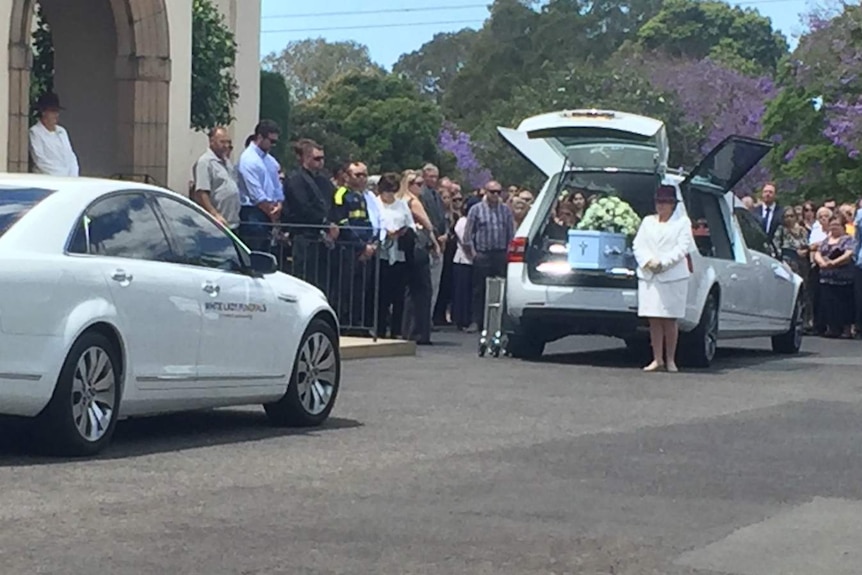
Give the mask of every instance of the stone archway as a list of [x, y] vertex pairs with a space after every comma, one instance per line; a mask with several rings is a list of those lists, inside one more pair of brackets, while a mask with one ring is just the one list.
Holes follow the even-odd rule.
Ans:
[[[100, 173], [96, 175], [120, 175], [127, 177], [149, 176], [163, 184], [167, 183], [168, 151], [169, 88], [171, 79], [171, 67], [168, 19], [164, 0], [78, 0], [74, 3], [52, 4], [59, 0], [41, 0], [49, 22], [51, 9], [67, 11], [55, 26], [65, 26], [70, 19], [68, 11], [73, 10], [87, 22], [87, 12], [99, 5], [109, 6], [113, 18], [115, 37], [104, 48], [114, 53], [113, 70], [108, 70], [111, 93], [103, 96], [104, 100], [113, 104], [104, 110], [113, 118], [104, 118], [108, 126], [113, 126], [110, 148], [115, 156], [101, 166], [102, 172], [110, 165], [113, 173]], [[10, 74], [9, 115], [9, 171], [25, 173], [28, 169], [29, 89], [32, 59], [30, 42], [31, 22], [35, 0], [13, 0], [9, 50]], [[66, 30], [65, 37], [74, 34], [79, 42], [90, 41], [81, 37], [89, 32], [85, 29]], [[55, 40], [55, 52], [59, 53], [64, 47]], [[99, 94], [92, 94], [93, 101], [99, 102]], [[81, 77], [82, 83], [86, 88], [86, 80]]]

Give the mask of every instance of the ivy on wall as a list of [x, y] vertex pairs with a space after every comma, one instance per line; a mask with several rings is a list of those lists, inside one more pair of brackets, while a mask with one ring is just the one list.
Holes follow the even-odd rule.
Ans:
[[36, 109], [36, 102], [43, 93], [54, 91], [54, 49], [51, 29], [43, 14], [41, 5], [36, 3], [34, 11], [35, 24], [31, 41], [33, 58], [30, 76], [30, 115], [31, 125], [38, 121], [38, 113]]
[[234, 118], [232, 111], [238, 97], [238, 88], [233, 72], [236, 60], [237, 46], [234, 34], [226, 24], [222, 15], [210, 0], [194, 0], [193, 5], [191, 103], [191, 128], [200, 131], [206, 131], [216, 126], [230, 124]]

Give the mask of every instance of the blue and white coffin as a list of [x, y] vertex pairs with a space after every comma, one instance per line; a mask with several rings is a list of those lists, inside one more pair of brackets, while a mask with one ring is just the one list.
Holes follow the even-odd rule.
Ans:
[[595, 231], [570, 229], [568, 233], [568, 261], [571, 268], [577, 270], [607, 270], [626, 267], [626, 254], [627, 250], [625, 234]]

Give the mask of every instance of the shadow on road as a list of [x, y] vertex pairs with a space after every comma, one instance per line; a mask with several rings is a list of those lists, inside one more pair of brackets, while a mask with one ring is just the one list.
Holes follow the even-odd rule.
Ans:
[[[770, 371], [786, 371], [810, 368], [798, 362], [790, 363], [785, 360], [789, 357], [805, 359], [819, 354], [808, 352], [801, 352], [794, 356], [779, 355], [770, 350], [733, 347], [718, 348], [712, 367], [705, 369], [696, 369], [688, 368], [688, 371], [706, 374], [723, 374], [741, 369], [760, 368]], [[624, 348], [616, 348], [569, 353], [548, 354], [537, 363], [547, 363], [612, 368], [638, 368], [649, 362], [651, 357], [634, 353]]]
[[[343, 418], [331, 417], [321, 427], [303, 428], [284, 428], [272, 426], [262, 411], [214, 410], [210, 411], [182, 413], [121, 421], [117, 426], [112, 442], [103, 453], [92, 459], [97, 460], [112, 460], [205, 447], [242, 443], [289, 436], [314, 436], [363, 426], [361, 422]], [[0, 467], [61, 463], [69, 460], [42, 456], [29, 439], [30, 421], [3, 421], [0, 425]]]

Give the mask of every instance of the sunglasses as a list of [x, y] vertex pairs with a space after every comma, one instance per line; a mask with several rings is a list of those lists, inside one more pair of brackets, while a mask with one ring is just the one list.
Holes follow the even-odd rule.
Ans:
[[323, 155], [319, 156], [314, 156], [313, 155], [312, 160], [317, 162], [321, 162], [325, 160], [325, 156], [321, 156]]
[[494, 195], [500, 194], [502, 193], [502, 189], [489, 189], [485, 191], [490, 194], [496, 194]]

